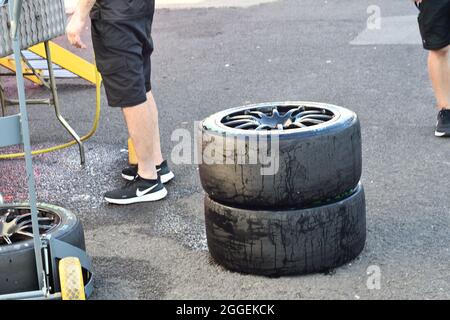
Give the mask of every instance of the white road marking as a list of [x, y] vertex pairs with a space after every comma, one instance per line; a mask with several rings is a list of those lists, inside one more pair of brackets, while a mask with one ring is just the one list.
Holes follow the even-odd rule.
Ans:
[[248, 7], [264, 3], [268, 3], [277, 1], [279, 0], [156, 0], [156, 7], [159, 8], [180, 9], [181, 8], [193, 8], [230, 7]]
[[350, 42], [351, 45], [381, 45], [385, 44], [390, 45], [421, 45], [422, 42], [417, 21], [417, 15], [409, 15], [407, 16], [402, 16], [382, 17], [380, 29], [371, 30], [367, 28], [360, 33], [355, 39]]
[[[192, 8], [201, 8], [234, 7], [248, 7], [264, 3], [268, 3], [277, 1], [279, 0], [155, 0], [156, 8], [181, 9]], [[68, 14], [72, 14], [79, 0], [65, 0], [66, 12]]]

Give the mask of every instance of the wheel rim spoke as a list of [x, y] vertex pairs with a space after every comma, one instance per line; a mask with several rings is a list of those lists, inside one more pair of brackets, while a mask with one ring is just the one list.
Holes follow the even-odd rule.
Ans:
[[239, 115], [237, 116], [227, 117], [227, 121], [238, 120], [258, 120], [258, 118], [254, 116], [250, 115]]
[[297, 127], [300, 128], [308, 127], [304, 124], [299, 122], [295, 122], [290, 125], [295, 126]]
[[311, 118], [303, 118], [305, 119], [301, 119], [297, 122], [301, 123], [305, 123], [306, 121], [306, 123], [319, 124], [324, 123], [324, 121]]
[[265, 116], [265, 114], [263, 112], [259, 111], [249, 111], [248, 114], [252, 114], [257, 116], [260, 117]]
[[243, 124], [249, 123], [250, 121], [251, 120], [247, 120], [243, 119], [245, 120], [235, 120], [224, 123], [228, 126], [237, 126]]
[[31, 238], [33, 238], [33, 234], [29, 232], [22, 231], [18, 231], [17, 234], [25, 236]]
[[247, 122], [247, 123], [237, 126], [236, 129], [244, 129], [252, 127], [258, 127], [258, 123], [256, 122]]
[[262, 130], [267, 129], [265, 130], [270, 130], [271, 128], [270, 126], [266, 125], [259, 125], [255, 130], [259, 131]]
[[7, 244], [12, 244], [12, 243], [9, 237], [5, 235], [4, 234], [3, 238]]
[[302, 118], [299, 119], [311, 119], [324, 120], [324, 122], [330, 120], [332, 117], [328, 115], [308, 115]]

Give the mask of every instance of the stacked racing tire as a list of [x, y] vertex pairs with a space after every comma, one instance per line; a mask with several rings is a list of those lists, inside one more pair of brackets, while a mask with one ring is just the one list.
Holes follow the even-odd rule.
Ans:
[[199, 139], [199, 170], [201, 182], [205, 192], [205, 212], [206, 228], [209, 251], [216, 262], [231, 270], [246, 273], [270, 276], [276, 276], [322, 272], [342, 265], [356, 258], [364, 248], [366, 236], [365, 202], [364, 189], [360, 182], [362, 167], [361, 131], [357, 114], [347, 109], [332, 105], [308, 102], [283, 102], [252, 105], [229, 109], [210, 116], [201, 123]]

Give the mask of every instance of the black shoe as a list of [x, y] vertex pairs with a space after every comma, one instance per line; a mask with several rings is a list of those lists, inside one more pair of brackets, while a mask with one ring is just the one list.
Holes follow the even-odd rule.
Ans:
[[[156, 167], [158, 175], [160, 178], [162, 183], [167, 183], [172, 180], [174, 177], [173, 171], [172, 173], [169, 168], [166, 160]], [[138, 167], [139, 166], [135, 165], [134, 166], [130, 166], [122, 170], [122, 177], [127, 180], [130, 181], [134, 179], [138, 174]]]
[[167, 196], [167, 190], [161, 182], [159, 178], [156, 180], [147, 180], [140, 177], [136, 176], [133, 180], [127, 183], [125, 187], [109, 192], [105, 193], [105, 200], [110, 203], [123, 205], [144, 202], [148, 202], [160, 200]]
[[442, 109], [438, 114], [438, 118], [436, 127], [435, 136], [440, 137], [449, 137], [450, 135], [450, 109]]

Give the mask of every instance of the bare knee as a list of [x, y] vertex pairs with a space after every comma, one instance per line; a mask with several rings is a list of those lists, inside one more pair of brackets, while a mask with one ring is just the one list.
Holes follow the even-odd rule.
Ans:
[[430, 56], [438, 58], [447, 58], [449, 57], [450, 49], [450, 45], [448, 46], [438, 50], [431, 50], [430, 52]]

